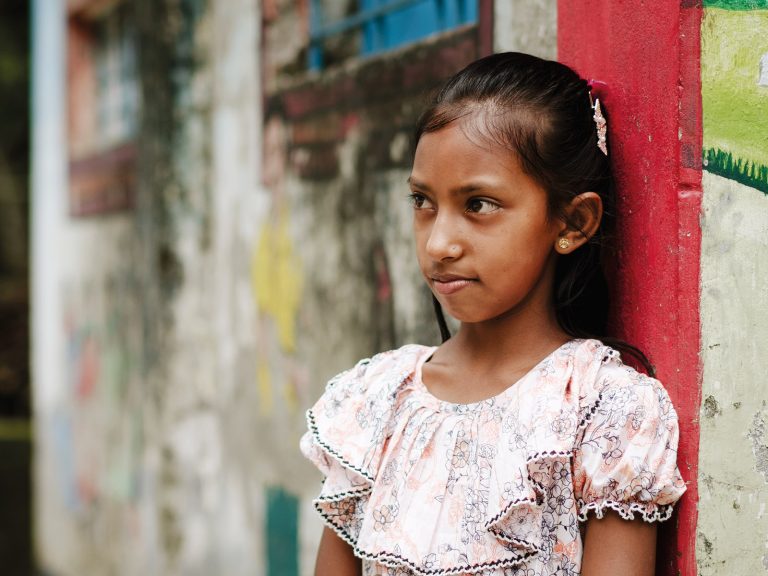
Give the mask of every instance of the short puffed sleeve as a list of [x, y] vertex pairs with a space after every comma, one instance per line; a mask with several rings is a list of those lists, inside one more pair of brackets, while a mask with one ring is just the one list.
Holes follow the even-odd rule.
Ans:
[[392, 433], [393, 413], [397, 407], [398, 393], [411, 376], [417, 360], [431, 349], [408, 344], [398, 350], [380, 353], [370, 359], [361, 360], [355, 367], [336, 376], [329, 381], [324, 393], [312, 408], [307, 411], [308, 430], [301, 439], [300, 447], [304, 455], [318, 468], [325, 478], [321, 492], [314, 502], [316, 508], [326, 521], [347, 542], [357, 546], [365, 518], [365, 508], [375, 481], [378, 476], [386, 441]]
[[594, 384], [598, 395], [586, 411], [586, 423], [574, 450], [574, 482], [579, 520], [586, 520], [590, 511], [601, 519], [609, 508], [617, 512], [625, 519], [641, 518], [647, 522], [667, 520], [671, 515], [674, 504], [687, 489], [677, 467], [677, 449], [679, 433], [677, 415], [666, 391], [658, 380], [639, 373], [617, 361], [607, 363], [601, 367]]

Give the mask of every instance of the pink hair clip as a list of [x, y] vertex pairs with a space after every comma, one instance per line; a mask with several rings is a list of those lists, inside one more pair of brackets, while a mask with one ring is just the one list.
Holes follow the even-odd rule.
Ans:
[[604, 87], [607, 85], [601, 81], [593, 80], [588, 81], [590, 102], [594, 112], [593, 119], [596, 125], [597, 135], [598, 140], [597, 143], [598, 148], [607, 156], [608, 154], [606, 139], [607, 127], [607, 123], [605, 118], [602, 113], [600, 101], [596, 93], [593, 99], [593, 92], [598, 92], [598, 87]]

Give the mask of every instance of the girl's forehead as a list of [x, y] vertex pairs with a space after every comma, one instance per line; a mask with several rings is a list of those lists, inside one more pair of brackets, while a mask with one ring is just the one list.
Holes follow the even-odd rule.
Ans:
[[415, 179], [423, 172], [437, 171], [442, 173], [448, 170], [452, 173], [462, 172], [475, 173], [503, 171], [517, 173], [521, 171], [521, 166], [516, 153], [475, 129], [472, 124], [462, 121], [455, 121], [436, 131], [424, 133], [421, 137], [417, 146], [414, 158], [413, 172]]

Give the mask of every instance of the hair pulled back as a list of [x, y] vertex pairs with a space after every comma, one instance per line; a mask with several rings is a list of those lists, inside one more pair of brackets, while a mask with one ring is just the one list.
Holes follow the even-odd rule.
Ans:
[[[506, 149], [517, 156], [523, 170], [547, 191], [549, 216], [562, 219], [573, 229], [580, 229], [580, 223], [568, 218], [565, 209], [573, 197], [588, 191], [596, 192], [602, 199], [604, 212], [600, 226], [588, 242], [570, 254], [559, 256], [557, 260], [553, 295], [557, 321], [565, 332], [575, 338], [598, 338], [610, 345], [637, 358], [652, 375], [653, 369], [646, 357], [635, 347], [608, 336], [609, 291], [603, 270], [603, 257], [608, 248], [606, 239], [613, 230], [615, 213], [615, 194], [609, 159], [597, 147], [597, 135], [588, 83], [566, 65], [521, 53], [510, 52], [492, 55], [473, 62], [448, 80], [421, 116], [416, 127], [415, 140], [417, 144], [423, 134], [437, 131], [460, 119], [465, 122], [465, 129]], [[447, 340], [450, 335], [439, 301], [432, 297], [443, 341]]]

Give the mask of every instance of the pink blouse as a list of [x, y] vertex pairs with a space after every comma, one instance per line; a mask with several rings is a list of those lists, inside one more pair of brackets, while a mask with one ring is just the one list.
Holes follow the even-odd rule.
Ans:
[[686, 487], [675, 464], [679, 429], [675, 411], [661, 383], [622, 364], [617, 352], [595, 340], [571, 340], [552, 353], [521, 379], [496, 397], [470, 404], [453, 404], [433, 397], [420, 380], [421, 367], [436, 348], [413, 345], [382, 353], [333, 378], [319, 401], [307, 413], [309, 430], [301, 440], [301, 449], [326, 477], [315, 506], [327, 524], [354, 548], [355, 554], [363, 560], [363, 575], [391, 576], [469, 574], [516, 576], [579, 575], [583, 545], [579, 527], [591, 511], [599, 518], [610, 508], [626, 519], [641, 518], [647, 522], [667, 520]]

